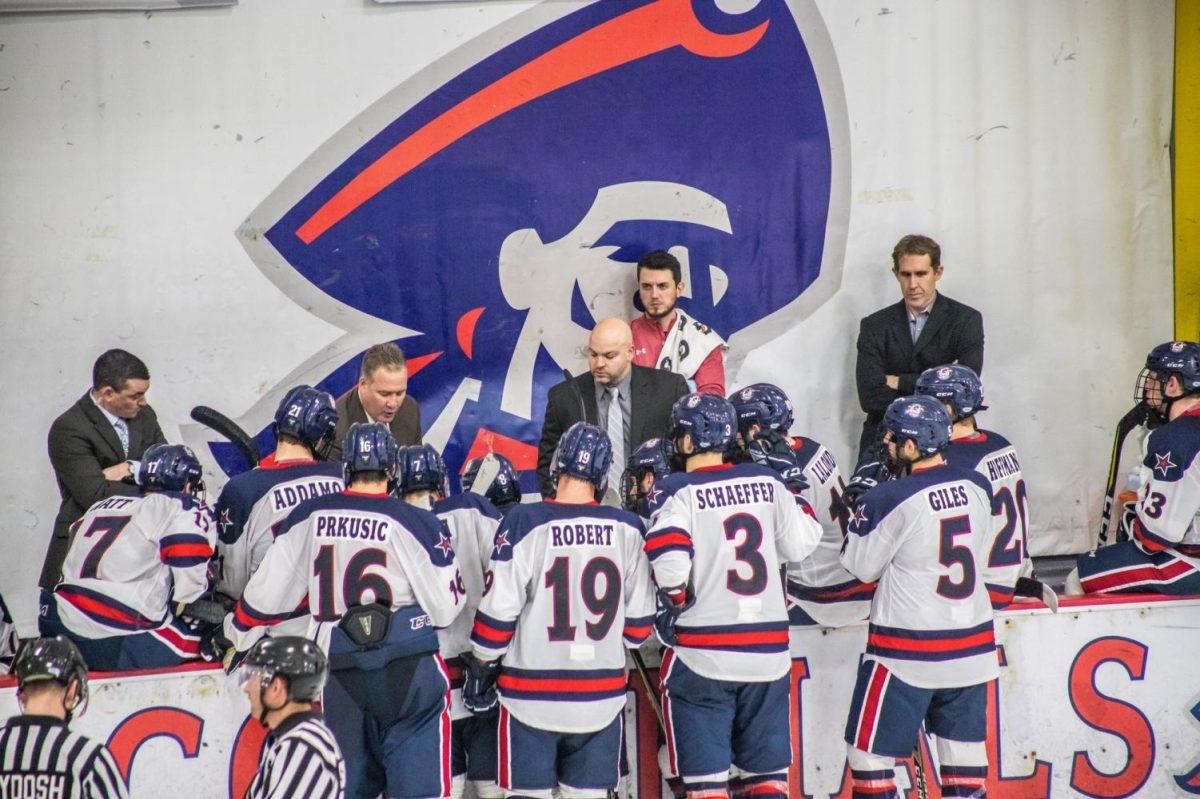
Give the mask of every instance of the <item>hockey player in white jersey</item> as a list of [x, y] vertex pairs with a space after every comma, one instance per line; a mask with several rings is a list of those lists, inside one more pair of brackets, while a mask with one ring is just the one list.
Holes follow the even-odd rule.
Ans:
[[460, 489], [463, 494], [471, 493], [483, 496], [502, 514], [521, 502], [522, 496], [518, 473], [509, 458], [499, 453], [488, 453], [482, 456], [470, 459], [464, 465], [460, 480]]
[[950, 444], [940, 454], [951, 465], [975, 470], [988, 480], [1002, 522], [990, 547], [983, 577], [993, 607], [999, 609], [1012, 602], [1019, 577], [1032, 575], [1033, 570], [1027, 547], [1028, 513], [1027, 491], [1016, 450], [1006, 438], [993, 431], [978, 428], [975, 416], [985, 409], [982, 383], [977, 374], [967, 365], [952, 364], [926, 369], [917, 379], [914, 393], [938, 399], [945, 406], [953, 422]]
[[158, 444], [145, 451], [138, 479], [142, 492], [139, 496], [114, 496], [95, 503], [76, 523], [60, 581], [53, 593], [43, 591], [39, 622], [43, 636], [65, 635], [77, 645], [91, 669], [106, 671], [169, 667], [200, 657], [200, 637], [188, 619], [188, 604], [199, 599], [209, 589], [209, 565], [216, 539], [211, 510], [196, 496], [202, 493], [201, 467], [194, 453], [187, 446]]
[[1129, 538], [1078, 557], [1077, 572], [1068, 577], [1067, 590], [1072, 593], [1162, 593], [1180, 595], [1200, 594], [1200, 342], [1174, 341], [1156, 346], [1147, 359], [1147, 373], [1141, 382], [1146, 386], [1146, 403], [1164, 410], [1167, 422], [1150, 433], [1140, 472], [1141, 487], [1135, 501], [1127, 504], [1120, 523]]
[[854, 797], [900, 799], [894, 781], [895, 759], [912, 753], [922, 722], [936, 738], [943, 796], [983, 797], [987, 775], [986, 730], [986, 684], [998, 676], [991, 604], [982, 579], [995, 524], [989, 484], [978, 472], [947, 463], [940, 454], [950, 442], [951, 419], [943, 405], [931, 396], [898, 397], [884, 413], [885, 441], [892, 466], [901, 476], [868, 490], [855, 505], [842, 557], [844, 566], [862, 581], [879, 581], [872, 602], [866, 651], [859, 670], [845, 733]]
[[605, 493], [612, 444], [601, 429], [579, 421], [562, 436], [551, 461], [550, 476], [557, 488], [557, 499], [513, 507], [501, 524], [492, 549], [492, 581], [477, 612], [473, 636], [475, 658], [469, 660], [464, 698], [470, 708], [482, 710], [499, 700], [498, 745], [500, 785], [509, 797], [600, 799], [616, 787], [620, 776], [623, 721], [627, 687], [626, 648], [635, 648], [648, 638], [653, 625], [654, 598], [639, 517], [625, 510], [596, 504]]
[[771, 384], [760, 382], [734, 392], [728, 397], [738, 415], [739, 443], [756, 462], [776, 469], [787, 482], [787, 472], [797, 468], [803, 480], [794, 481], [793, 490], [808, 502], [823, 532], [820, 544], [807, 558], [787, 566], [787, 587], [790, 623], [794, 626], [842, 626], [863, 621], [868, 615], [874, 584], [858, 581], [840, 564], [840, 555], [849, 515], [842, 498], [845, 487], [835, 458], [823, 445], [811, 438], [789, 435], [794, 416], [791, 403], [784, 391]]
[[441, 456], [430, 444], [401, 446], [398, 456], [398, 475], [396, 493], [408, 503], [433, 511], [448, 527], [461, 572], [464, 608], [449, 626], [438, 631], [441, 655], [445, 661], [451, 679], [452, 757], [452, 797], [462, 797], [467, 780], [473, 783], [475, 795], [481, 799], [491, 799], [503, 795], [497, 785], [496, 764], [496, 713], [472, 714], [462, 702], [463, 668], [462, 655], [471, 651], [471, 635], [475, 614], [484, 590], [484, 580], [490, 566], [490, 556], [501, 515], [483, 495], [471, 492], [446, 497], [447, 472]]
[[309, 637], [328, 651], [331, 676], [325, 690], [324, 712], [347, 763], [347, 796], [445, 797], [450, 792], [450, 681], [438, 648], [436, 628], [449, 626], [463, 606], [462, 580], [447, 528], [436, 516], [390, 495], [395, 486], [398, 449], [386, 425], [358, 423], [350, 426], [341, 448], [347, 486], [344, 491], [308, 499], [293, 510], [225, 625], [226, 632], [239, 651], [252, 645], [257, 628], [285, 619], [306, 598], [313, 615]]
[[[232, 602], [240, 598], [247, 582], [262, 560], [280, 528], [294, 507], [307, 498], [342, 491], [342, 463], [322, 461], [320, 454], [327, 448], [337, 423], [337, 414], [333, 398], [328, 393], [303, 385], [289, 390], [276, 410], [273, 429], [277, 449], [252, 470], [234, 476], [226, 483], [215, 506], [218, 525], [218, 554], [221, 559], [221, 578], [218, 591]], [[273, 635], [303, 634], [307, 629], [307, 608], [297, 611], [297, 617], [272, 630]]]
[[763, 797], [787, 797], [786, 770], [791, 760], [788, 673], [790, 669], [788, 618], [780, 570], [787, 562], [801, 560], [815, 550], [822, 532], [805, 500], [794, 497], [774, 470], [752, 463], [722, 463], [736, 435], [736, 413], [725, 397], [693, 393], [678, 400], [671, 409], [669, 435], [676, 453], [686, 459], [686, 473], [673, 473], [656, 484], [650, 500], [651, 522], [645, 545], [659, 589], [660, 611], [655, 623], [666, 650], [661, 670], [670, 770], [682, 776], [689, 797], [725, 796], [731, 782], [735, 793]]

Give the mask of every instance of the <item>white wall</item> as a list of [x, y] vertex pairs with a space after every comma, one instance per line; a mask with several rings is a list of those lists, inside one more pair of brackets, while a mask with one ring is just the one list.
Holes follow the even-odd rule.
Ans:
[[[9, 380], [0, 402], [11, 445], [0, 485], [0, 589], [27, 627], [35, 611], [33, 590], [58, 502], [44, 446], [48, 424], [86, 389], [94, 356], [109, 346], [122, 346], [144, 357], [153, 373], [151, 400], [170, 439], [198, 402], [239, 414], [339, 331], [307, 314], [262, 277], [233, 235], [238, 224], [301, 161], [368, 105], [435, 58], [531, 4], [500, 1], [381, 7], [364, 0], [246, 0], [239, 8], [157, 12], [0, 16], [0, 347]], [[898, 297], [887, 271], [890, 247], [903, 232], [928, 231], [943, 244], [946, 293], [981, 308], [987, 323], [988, 425], [1005, 433], [1022, 451], [1037, 528], [1078, 551], [1093, 530], [1114, 422], [1129, 405], [1129, 386], [1148, 347], [1171, 336], [1169, 136], [1173, 24], [1172, 2], [892, 4], [820, 0], [844, 79], [851, 132], [852, 202], [842, 289], [789, 334], [750, 355], [736, 382], [774, 378], [798, 400], [798, 429], [826, 441], [844, 463], [851, 459], [861, 418], [853, 390], [853, 337], [859, 317]], [[785, 355], [807, 366], [790, 375], [771, 369]]]

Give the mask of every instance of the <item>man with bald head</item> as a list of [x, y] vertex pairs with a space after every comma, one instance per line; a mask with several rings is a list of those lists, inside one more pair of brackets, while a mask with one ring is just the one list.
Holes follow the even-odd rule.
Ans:
[[622, 319], [608, 318], [597, 323], [589, 338], [587, 349], [589, 371], [553, 387], [549, 390], [538, 458], [538, 476], [543, 496], [553, 496], [553, 486], [549, 478], [549, 466], [560, 437], [574, 423], [582, 420], [599, 426], [608, 433], [614, 454], [606, 501], [618, 505], [619, 478], [629, 455], [640, 444], [665, 432], [671, 407], [675, 400], [689, 393], [686, 381], [678, 374], [640, 366], [633, 363], [633, 337], [629, 324]]

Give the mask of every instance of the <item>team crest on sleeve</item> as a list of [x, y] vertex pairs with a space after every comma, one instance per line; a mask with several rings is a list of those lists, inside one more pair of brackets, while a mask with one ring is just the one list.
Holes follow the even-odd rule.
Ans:
[[453, 549], [451, 539], [448, 533], [443, 529], [439, 531], [439, 541], [433, 546], [441, 552], [442, 556], [448, 559], [453, 556]]
[[508, 536], [508, 530], [499, 530], [494, 539], [493, 557], [497, 557], [503, 554], [505, 550], [511, 546]]
[[[409, 391], [420, 401], [425, 441], [442, 452], [452, 472], [467, 458], [493, 451], [509, 456], [530, 489], [547, 390], [561, 380], [561, 369], [584, 370], [580, 348], [598, 318], [637, 315], [635, 263], [649, 249], [666, 248], [680, 259], [687, 288], [680, 306], [728, 340], [727, 369], [731, 383], [747, 354], [802, 321], [839, 288], [845, 245], [844, 216], [849, 206], [849, 136], [844, 91], [830, 38], [814, 0], [593, 0], [540, 3], [427, 67], [345, 124], [253, 211], [237, 235], [259, 269], [298, 304], [343, 331], [341, 337], [297, 366], [238, 421], [268, 447], [272, 412], [286, 389], [302, 381], [339, 396], [356, 384], [362, 351], [380, 341], [398, 340], [409, 360]], [[233, 449], [205, 441], [221, 465], [237, 463]], [[381, 24], [403, 24], [402, 15], [380, 15]], [[199, 427], [184, 432], [203, 442]]]
[[862, 527], [867, 521], [867, 517], [864, 508], [861, 503], [854, 507], [851, 517], [851, 524], [857, 527]]
[[1161, 473], [1163, 477], [1167, 476], [1171, 469], [1176, 468], [1177, 464], [1173, 463], [1171, 459], [1171, 453], [1169, 451], [1163, 454], [1156, 454], [1156, 463], [1153, 470]]

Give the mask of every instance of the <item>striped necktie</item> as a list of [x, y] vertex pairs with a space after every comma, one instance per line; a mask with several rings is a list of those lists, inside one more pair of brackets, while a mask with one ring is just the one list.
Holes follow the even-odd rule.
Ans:
[[114, 421], [113, 426], [120, 440], [122, 447], [124, 456], [128, 457], [129, 453], [130, 439], [128, 425], [125, 419], [119, 417]]
[[611, 386], [606, 389], [609, 396], [609, 404], [607, 416], [607, 431], [612, 450], [612, 461], [609, 468], [608, 477], [608, 488], [619, 495], [621, 490], [620, 481], [626, 463], [624, 433], [624, 422], [619, 393], [619, 389], [615, 386]]

